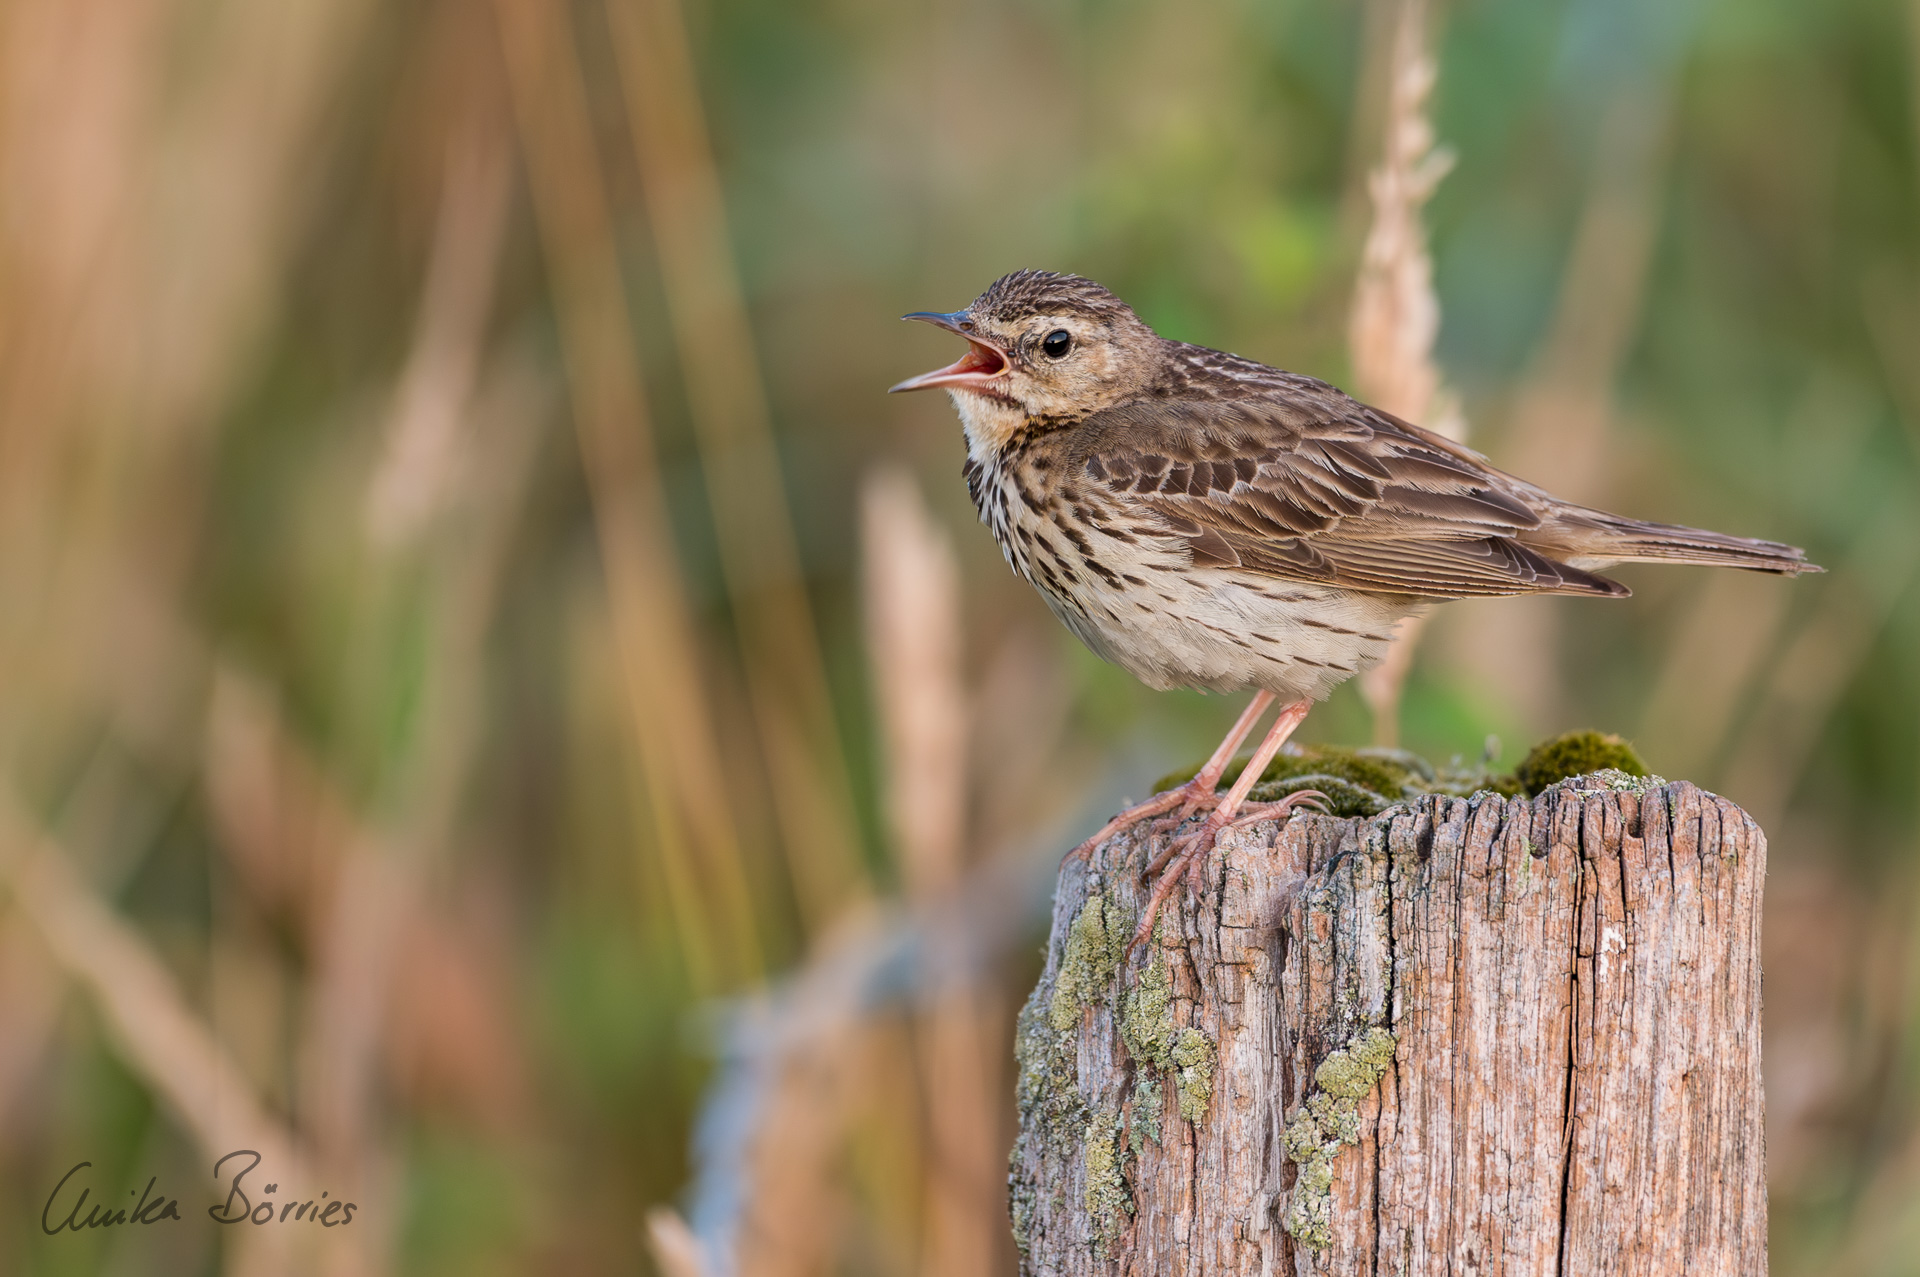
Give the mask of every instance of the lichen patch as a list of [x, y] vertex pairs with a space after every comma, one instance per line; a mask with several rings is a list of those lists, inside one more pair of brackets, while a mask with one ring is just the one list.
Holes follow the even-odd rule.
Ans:
[[1120, 1025], [1123, 1045], [1140, 1070], [1158, 1070], [1171, 1074], [1178, 1111], [1184, 1119], [1197, 1123], [1204, 1121], [1212, 1096], [1217, 1054], [1214, 1042], [1199, 1027], [1176, 1025], [1171, 977], [1157, 931], [1151, 957], [1124, 998]]
[[1179, 1112], [1183, 1118], [1195, 1123], [1203, 1122], [1212, 1096], [1216, 1059], [1214, 1044], [1205, 1034], [1196, 1028], [1189, 1026], [1179, 1030], [1172, 1053]]
[[1144, 1068], [1137, 1071], [1131, 1100], [1128, 1135], [1129, 1148], [1136, 1158], [1142, 1155], [1146, 1143], [1150, 1141], [1158, 1146], [1164, 1121], [1164, 1105], [1163, 1090], [1159, 1081], [1152, 1071]]
[[1397, 1041], [1391, 1031], [1372, 1025], [1349, 1040], [1345, 1046], [1329, 1054], [1314, 1071], [1314, 1088], [1285, 1129], [1284, 1140], [1287, 1156], [1299, 1169], [1282, 1227], [1303, 1244], [1321, 1252], [1331, 1247], [1331, 1192], [1333, 1181], [1333, 1160], [1343, 1148], [1359, 1142], [1358, 1102], [1373, 1090], [1392, 1060]]
[[1163, 1069], [1170, 1066], [1176, 1031], [1173, 1018], [1173, 998], [1171, 980], [1164, 949], [1159, 942], [1159, 926], [1156, 922], [1149, 961], [1125, 996], [1121, 1019], [1122, 1040], [1127, 1050], [1136, 1061], [1149, 1062]]
[[1133, 924], [1128, 910], [1102, 891], [1089, 895], [1069, 929], [1048, 1010], [1049, 1023], [1056, 1032], [1068, 1032], [1076, 1028], [1084, 1009], [1106, 1001], [1116, 976], [1124, 962]]
[[1097, 1110], [1088, 1116], [1083, 1143], [1084, 1203], [1091, 1224], [1095, 1248], [1102, 1253], [1120, 1236], [1133, 1212], [1133, 1203], [1122, 1173], [1122, 1155], [1119, 1140], [1120, 1114]]

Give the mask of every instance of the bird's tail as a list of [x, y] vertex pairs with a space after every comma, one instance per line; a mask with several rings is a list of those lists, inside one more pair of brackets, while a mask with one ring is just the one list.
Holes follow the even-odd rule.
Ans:
[[1604, 566], [1609, 563], [1651, 561], [1693, 565], [1724, 566], [1791, 576], [1825, 570], [1807, 561], [1803, 549], [1779, 542], [1735, 536], [1691, 527], [1639, 521], [1596, 511], [1580, 510], [1561, 525], [1573, 534], [1565, 551], [1572, 565], [1584, 568]]

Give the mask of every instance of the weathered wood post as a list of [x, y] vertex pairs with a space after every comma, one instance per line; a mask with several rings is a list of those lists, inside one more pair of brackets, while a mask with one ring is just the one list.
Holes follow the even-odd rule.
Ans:
[[1693, 787], [1605, 774], [1562, 782], [1533, 799], [1427, 797], [1364, 820], [1302, 815], [1276, 837], [1272, 823], [1229, 834], [1206, 867], [1205, 891], [1163, 918], [1153, 942], [1127, 953], [1140, 902], [1144, 835], [1124, 835], [1061, 873], [1044, 976], [1022, 1014], [1018, 1037], [1020, 1130], [1010, 1173], [1013, 1221], [1026, 1272], [1054, 1274], [1763, 1274], [1767, 1255], [1760, 1023], [1760, 918], [1766, 847], [1761, 830], [1733, 804]]

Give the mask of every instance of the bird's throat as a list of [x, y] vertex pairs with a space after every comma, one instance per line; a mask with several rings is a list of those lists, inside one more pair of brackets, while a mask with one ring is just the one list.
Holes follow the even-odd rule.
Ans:
[[1027, 424], [1028, 416], [1024, 408], [1014, 401], [969, 390], [954, 388], [949, 391], [961, 420], [967, 441], [969, 459], [982, 464], [990, 462], [1013, 437]]

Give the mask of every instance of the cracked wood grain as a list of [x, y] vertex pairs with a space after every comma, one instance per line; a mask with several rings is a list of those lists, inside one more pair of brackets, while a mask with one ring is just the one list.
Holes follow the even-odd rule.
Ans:
[[1766, 1208], [1760, 1046], [1760, 914], [1765, 836], [1737, 806], [1686, 783], [1636, 782], [1614, 775], [1566, 781], [1532, 800], [1430, 797], [1365, 820], [1307, 816], [1228, 834], [1205, 868], [1204, 889], [1165, 916], [1150, 944], [1126, 951], [1141, 904], [1145, 835], [1125, 834], [1061, 871], [1045, 972], [1018, 1025], [1020, 1133], [1011, 1160], [1010, 1201], [1025, 1272], [1053, 1274], [1757, 1274], [1766, 1271]]

